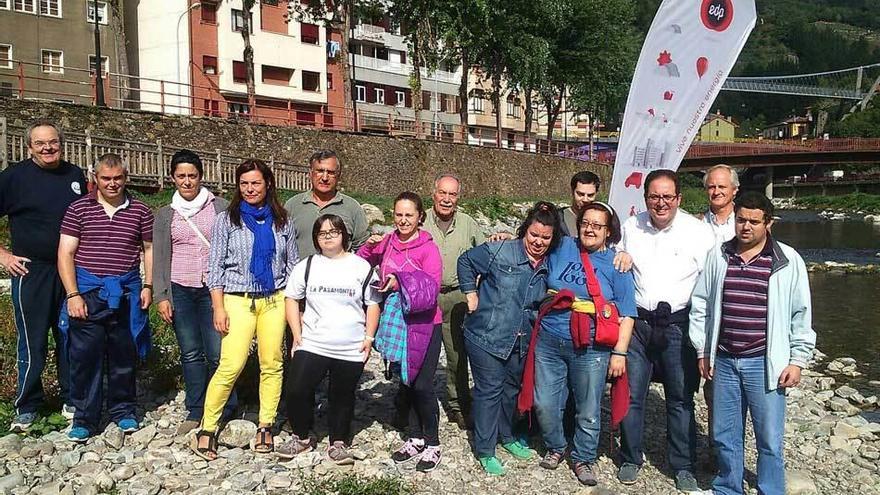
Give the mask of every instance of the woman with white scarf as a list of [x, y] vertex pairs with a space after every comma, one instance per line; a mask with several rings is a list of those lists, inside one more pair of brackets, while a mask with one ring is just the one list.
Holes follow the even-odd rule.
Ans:
[[[211, 231], [217, 213], [227, 210], [228, 201], [213, 194], [201, 185], [203, 166], [198, 155], [188, 150], [180, 150], [173, 155], [170, 167], [176, 190], [169, 205], [162, 208], [155, 214], [154, 233], [154, 262], [153, 266], [154, 302], [162, 319], [173, 326], [180, 349], [180, 356], [186, 393], [185, 404], [188, 414], [186, 420], [178, 427], [178, 434], [184, 434], [197, 427], [202, 418], [206, 388], [219, 363], [221, 342], [221, 335], [214, 330], [211, 298], [207, 283], [207, 276]], [[225, 416], [232, 416], [237, 402], [234, 393], [225, 407]]]

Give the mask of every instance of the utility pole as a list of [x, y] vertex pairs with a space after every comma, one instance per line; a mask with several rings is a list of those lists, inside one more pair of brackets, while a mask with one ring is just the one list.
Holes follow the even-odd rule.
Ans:
[[[104, 94], [102, 67], [101, 45], [100, 40], [99, 15], [98, 0], [93, 0], [94, 14], [94, 23], [95, 27], [94, 31], [95, 55], [95, 84], [96, 106], [102, 107], [106, 106]], [[110, 5], [107, 4], [109, 11]]]

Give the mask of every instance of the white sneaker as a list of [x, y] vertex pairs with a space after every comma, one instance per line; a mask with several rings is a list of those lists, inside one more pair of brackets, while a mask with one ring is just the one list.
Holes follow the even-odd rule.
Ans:
[[68, 420], [72, 420], [74, 419], [75, 411], [75, 407], [72, 406], [65, 403], [62, 407], [61, 411], [61, 415]]

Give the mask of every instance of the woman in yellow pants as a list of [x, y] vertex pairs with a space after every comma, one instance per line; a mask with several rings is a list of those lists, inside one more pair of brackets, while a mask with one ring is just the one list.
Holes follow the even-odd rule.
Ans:
[[212, 298], [214, 328], [222, 335], [220, 363], [207, 388], [201, 428], [191, 444], [192, 450], [201, 457], [211, 461], [217, 457], [216, 437], [218, 421], [235, 382], [244, 367], [254, 335], [257, 339], [260, 368], [260, 400], [259, 425], [253, 446], [256, 452], [267, 453], [273, 451], [274, 445], [271, 429], [274, 424], [282, 387], [283, 355], [283, 342], [285, 327], [285, 306], [283, 292], [287, 278], [298, 258], [294, 229], [277, 197], [274, 175], [263, 161], [246, 159], [235, 171], [237, 186], [227, 212], [219, 213], [213, 228], [207, 284]]

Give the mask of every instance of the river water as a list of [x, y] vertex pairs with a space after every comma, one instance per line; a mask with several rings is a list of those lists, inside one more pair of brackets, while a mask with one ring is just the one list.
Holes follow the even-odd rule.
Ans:
[[[858, 370], [866, 375], [853, 382], [873, 393], [880, 393], [880, 387], [868, 385], [868, 380], [880, 380], [880, 289], [880, 274], [858, 274], [812, 273], [810, 277], [813, 306], [813, 326], [817, 333], [817, 348], [829, 355], [829, 359], [839, 357], [854, 357], [858, 362]], [[815, 211], [780, 211], [780, 218], [773, 226], [773, 234], [780, 240], [796, 248], [807, 262], [837, 261], [861, 264], [880, 263], [880, 224], [858, 220], [830, 221], [820, 219]]]

